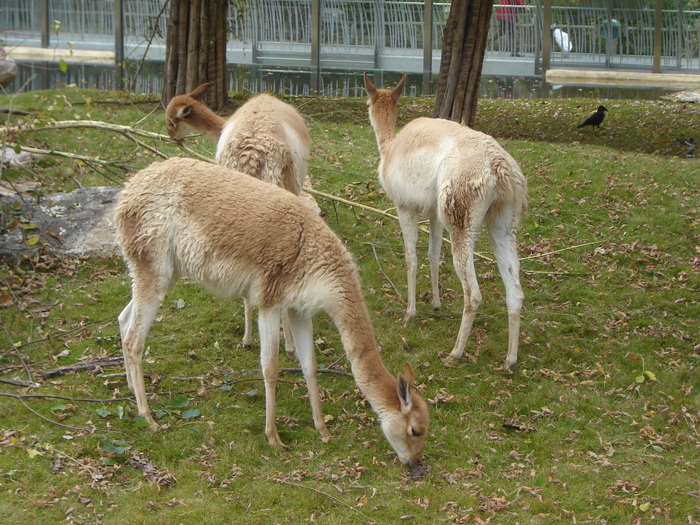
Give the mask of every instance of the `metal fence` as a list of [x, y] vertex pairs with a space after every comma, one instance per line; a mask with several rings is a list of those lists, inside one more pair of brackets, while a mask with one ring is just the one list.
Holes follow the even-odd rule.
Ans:
[[[425, 1], [319, 0], [321, 5], [319, 31], [319, 66], [322, 71], [349, 70], [401, 71], [411, 73], [424, 73], [427, 58], [432, 72], [438, 72], [443, 33], [450, 6], [449, 2], [432, 2], [432, 26], [427, 30], [425, 22]], [[553, 6], [551, 12], [552, 30], [558, 30], [568, 38], [569, 46], [562, 47], [552, 40], [550, 67], [637, 69], [651, 70], [654, 50], [654, 1], [624, 2], [625, 8], [616, 8], [613, 1], [600, 1], [600, 7], [579, 7]], [[8, 48], [21, 46], [115, 51], [115, 0], [0, 0], [0, 44]], [[228, 24], [230, 29], [227, 53], [229, 63], [260, 68], [308, 68], [311, 64], [312, 0], [253, 0], [242, 14], [230, 9]], [[512, 27], [507, 28], [497, 13], [503, 6], [496, 3], [489, 33], [484, 69], [485, 74], [530, 76], [541, 73], [543, 15], [541, 1], [531, 0], [530, 5], [509, 7], [514, 11]], [[124, 57], [132, 61], [164, 59], [168, 12], [166, 0], [122, 0], [116, 4], [123, 7]], [[684, 0], [679, 0], [678, 8], [663, 10], [661, 68], [668, 70], [699, 73], [698, 44], [700, 33], [700, 12], [683, 10]]]
[[[654, 24], [655, 12], [653, 8], [613, 8], [603, 6], [599, 7], [561, 7], [552, 9], [552, 25], [569, 34], [571, 47], [568, 52], [557, 47], [552, 55], [553, 62], [574, 63], [583, 59], [593, 65], [612, 67], [646, 67], [651, 63], [654, 52]], [[663, 11], [661, 53], [662, 65], [668, 69], [697, 71], [700, 66], [698, 62], [698, 43], [700, 39], [700, 11], [685, 11], [680, 1], [678, 9]]]

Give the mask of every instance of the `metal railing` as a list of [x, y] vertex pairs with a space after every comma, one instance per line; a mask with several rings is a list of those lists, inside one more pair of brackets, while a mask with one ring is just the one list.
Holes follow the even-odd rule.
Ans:
[[[431, 35], [426, 34], [424, 2], [412, 0], [253, 0], [243, 13], [229, 10], [228, 62], [260, 68], [309, 68], [312, 58], [312, 2], [320, 2], [318, 62], [322, 71], [369, 69], [421, 73], [438, 71], [443, 32], [450, 7], [450, 2], [432, 2]], [[124, 52], [122, 56], [131, 61], [164, 59], [168, 12], [163, 8], [167, 0], [22, 0], [0, 0], [0, 44], [6, 47], [21, 46], [73, 49], [115, 50], [115, 5], [122, 5], [124, 24]], [[654, 50], [654, 10], [648, 6], [654, 2], [639, 0], [636, 7], [614, 8], [612, 2], [601, 1], [601, 7], [576, 7], [552, 6], [551, 13], [552, 28], [566, 33], [572, 49], [563, 49], [552, 39], [550, 67], [651, 69]], [[529, 6], [509, 6], [515, 11], [512, 29], [506, 30], [496, 14], [501, 5], [495, 4], [488, 39], [484, 69], [487, 74], [532, 76], [541, 72], [543, 18], [541, 1], [532, 0]], [[666, 70], [699, 73], [700, 12], [679, 9], [663, 11], [661, 66]], [[423, 48], [426, 42], [431, 46], [426, 52]]]

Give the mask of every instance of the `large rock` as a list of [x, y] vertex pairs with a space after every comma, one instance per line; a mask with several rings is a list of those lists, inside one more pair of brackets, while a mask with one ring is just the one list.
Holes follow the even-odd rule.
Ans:
[[27, 194], [21, 195], [13, 194], [0, 196], [0, 259], [15, 261], [42, 248], [61, 254], [74, 256], [79, 255], [110, 256], [119, 253], [113, 219], [115, 202], [121, 187], [95, 187], [82, 189], [67, 193], [59, 193], [41, 196]]

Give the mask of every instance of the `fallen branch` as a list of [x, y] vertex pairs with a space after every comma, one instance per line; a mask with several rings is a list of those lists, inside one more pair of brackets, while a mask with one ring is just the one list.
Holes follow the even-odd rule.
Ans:
[[192, 156], [201, 161], [213, 163], [213, 159], [205, 156], [187, 147], [183, 141], [177, 141], [177, 146], [184, 152], [191, 156]]
[[526, 257], [520, 259], [521, 261], [535, 259], [545, 257], [547, 256], [588, 246], [593, 245], [603, 244], [608, 242], [608, 240], [599, 240], [568, 247], [544, 253], [540, 254], [533, 255]]
[[[334, 370], [329, 368], [320, 368], [316, 370], [317, 374], [328, 374], [348, 377], [352, 377], [352, 374], [338, 370]], [[200, 381], [205, 378], [203, 376], [193, 377], [179, 377], [166, 376], [158, 378], [162, 380], [175, 381]], [[126, 373], [122, 372], [120, 373], [104, 374], [100, 374], [99, 378], [110, 378], [125, 377]], [[278, 371], [288, 373], [303, 373], [302, 368], [280, 368]], [[263, 379], [261, 378], [251, 378], [243, 380], [226, 381], [221, 384], [226, 385], [247, 381], [258, 381]], [[262, 370], [254, 369], [252, 370], [247, 370], [248, 373], [261, 373]], [[143, 375], [148, 378], [150, 376], [146, 374]]]
[[395, 292], [398, 297], [401, 297], [402, 295], [398, 290], [393, 282], [389, 277], [383, 270], [379, 259], [377, 254], [375, 245], [371, 243], [368, 243], [371, 247], [380, 272], [384, 277], [391, 285]]
[[337, 498], [332, 495], [319, 490], [315, 488], [277, 478], [267, 478], [270, 480], [282, 484], [305, 489], [327, 498], [355, 512], [356, 512], [369, 522], [373, 521], [370, 517], [354, 507]]
[[12, 380], [4, 379], [0, 379], [0, 383], [9, 384], [15, 386], [21, 387], [38, 388], [40, 385], [32, 381]]
[[135, 135], [167, 142], [174, 143], [176, 139], [171, 139], [169, 136], [129, 126], [114, 124], [100, 121], [80, 120], [68, 120], [60, 121], [50, 122], [40, 126], [34, 125], [24, 125], [12, 127], [0, 128], [0, 138], [9, 135], [34, 131], [43, 131], [51, 129], [95, 128], [108, 130], [123, 133], [131, 133]]
[[[355, 207], [369, 211], [392, 219], [398, 221], [398, 217], [385, 211], [380, 210], [376, 208], [339, 197], [316, 190], [309, 187], [304, 187], [303, 190], [314, 195]], [[488, 262], [494, 262], [493, 259], [475, 251], [475, 256]], [[424, 233], [429, 234], [429, 230], [425, 227], [419, 226], [419, 230]], [[450, 245], [451, 245], [451, 240], [443, 236], [443, 241]]]
[[[318, 374], [328, 374], [337, 375], [345, 377], [353, 377], [352, 373], [344, 372], [339, 370], [335, 370], [327, 368], [317, 369], [316, 372]], [[280, 372], [295, 373], [303, 373], [303, 370], [299, 368], [280, 368], [279, 370]]]
[[118, 168], [125, 172], [129, 170], [128, 168], [115, 162], [102, 160], [100, 159], [72, 153], [55, 150], [49, 150], [7, 143], [7, 147], [12, 148], [18, 148], [22, 151], [43, 155], [49, 155], [62, 157], [82, 161], [88, 163], [93, 163], [105, 166]]
[[32, 375], [30, 370], [21, 353], [13, 341], [10, 333], [3, 324], [3, 329], [6, 335], [11, 346], [17, 355], [19, 360], [27, 375], [30, 383], [33, 383], [32, 379]]
[[[81, 120], [69, 120], [48, 123], [42, 126], [30, 125], [0, 128], [0, 139], [12, 134], [53, 129], [90, 128], [103, 129], [116, 132], [121, 134], [141, 147], [162, 158], [169, 158], [164, 153], [136, 138], [138, 136], [174, 144], [185, 153], [202, 161], [213, 163], [213, 159], [199, 153], [186, 146], [182, 140], [175, 140], [166, 135], [128, 126], [97, 121]], [[81, 161], [120, 169], [128, 173], [129, 168], [118, 163], [67, 152], [40, 149], [8, 143], [8, 147], [17, 148], [30, 153], [58, 156]], [[386, 211], [317, 190], [307, 186], [303, 190], [316, 196], [357, 208], [398, 221], [398, 217]], [[608, 241], [595, 241], [540, 254], [520, 258], [521, 261], [531, 260], [591, 245], [602, 244]], [[494, 259], [479, 252], [474, 252], [476, 257], [490, 263], [495, 263]], [[421, 232], [429, 234], [428, 229], [422, 226], [418, 226]], [[449, 245], [451, 242], [449, 238], [443, 236], [443, 241]], [[103, 174], [106, 178], [111, 179]]]
[[47, 378], [51, 378], [68, 372], [84, 370], [92, 370], [115, 366], [123, 366], [123, 357], [114, 357], [110, 358], [101, 358], [89, 361], [86, 361], [60, 367], [47, 371], [41, 373], [42, 377]]
[[20, 400], [21, 399], [30, 399], [34, 398], [39, 399], [57, 399], [72, 402], [80, 402], [103, 403], [122, 401], [130, 401], [134, 400], [134, 397], [101, 399], [85, 398], [74, 398], [65, 396], [46, 394], [16, 394], [0, 393], [0, 397], [8, 397]]
[[0, 108], [0, 113], [4, 114], [25, 116], [32, 115], [32, 113], [25, 111], [8, 108]]
[[25, 408], [38, 417], [43, 420], [49, 423], [68, 429], [72, 430], [81, 431], [87, 430], [86, 428], [82, 428], [69, 426], [50, 419], [44, 416], [33, 409], [23, 400], [24, 396], [8, 394], [4, 393], [0, 393], [0, 396], [5, 397], [9, 397], [15, 399], [21, 403]]
[[359, 203], [345, 199], [344, 198], [321, 192], [312, 188], [306, 186], [302, 189], [309, 193], [328, 199], [343, 203], [351, 206], [359, 208], [364, 209], [373, 213], [382, 215], [393, 219], [399, 221], [397, 216], [381, 210]]

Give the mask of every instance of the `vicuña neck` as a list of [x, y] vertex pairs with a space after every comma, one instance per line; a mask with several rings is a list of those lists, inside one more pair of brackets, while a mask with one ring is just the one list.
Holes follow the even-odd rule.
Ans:
[[378, 147], [381, 155], [396, 137], [396, 112], [381, 116], [384, 118], [378, 118], [378, 115], [374, 114], [372, 120], [372, 125], [375, 132]]
[[341, 307], [336, 311], [331, 313], [334, 322], [338, 328], [346, 355], [351, 364], [352, 371], [357, 385], [376, 413], [381, 413], [390, 408], [398, 408], [397, 380], [387, 369], [380, 357], [367, 308], [358, 288], [356, 294], [344, 293]]
[[199, 132], [209, 140], [213, 142], [218, 142], [226, 120], [215, 113], [205, 105], [202, 104], [193, 109], [194, 114], [191, 119], [193, 126], [197, 128]]

